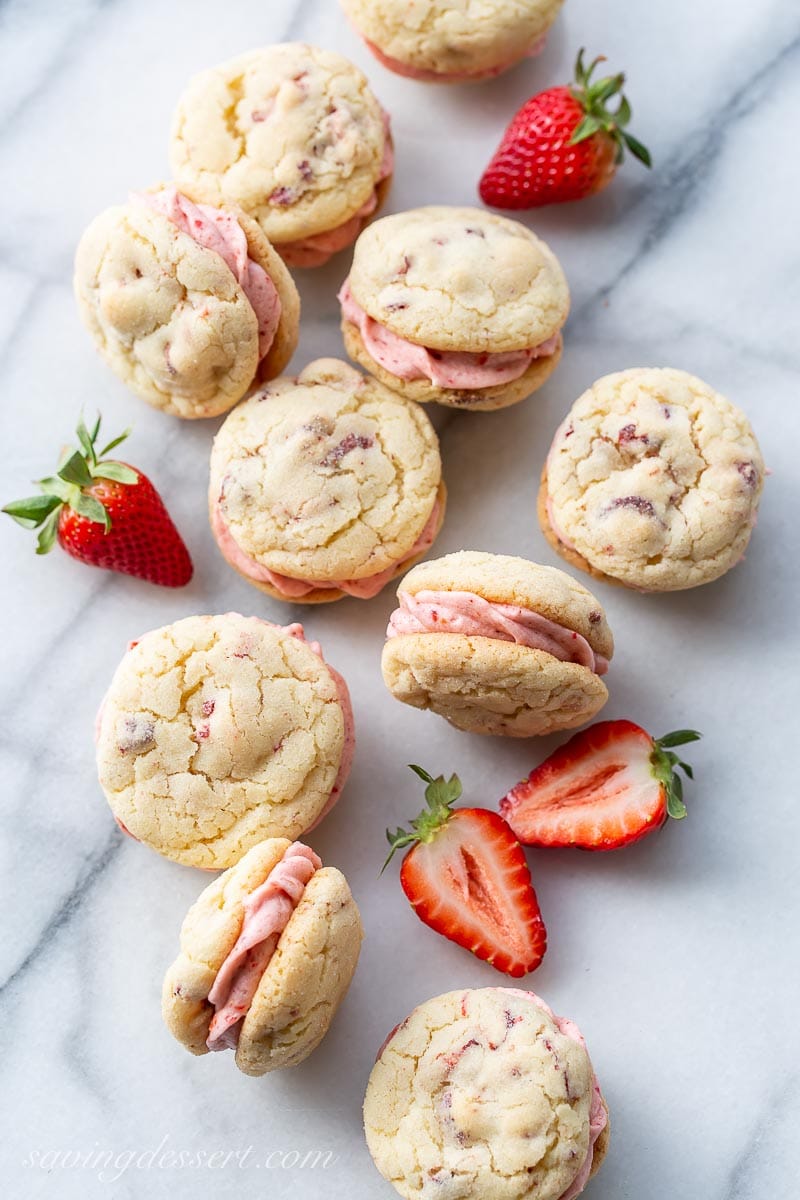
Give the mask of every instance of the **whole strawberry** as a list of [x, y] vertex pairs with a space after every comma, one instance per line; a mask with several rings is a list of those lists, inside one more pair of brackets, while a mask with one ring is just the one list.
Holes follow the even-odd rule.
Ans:
[[[525, 209], [554, 203], [577, 200], [600, 191], [611, 181], [627, 149], [648, 168], [652, 164], [649, 152], [627, 129], [631, 114], [630, 104], [622, 93], [625, 77], [622, 73], [592, 82], [592, 75], [603, 57], [598, 57], [586, 69], [582, 49], [577, 58], [574, 84], [545, 90], [529, 99], [512, 119], [496, 152], [480, 181], [480, 196], [487, 205], [507, 209]], [[613, 111], [606, 106], [613, 97], [619, 98]]]
[[70, 556], [92, 565], [132, 575], [166, 587], [186, 586], [194, 572], [189, 553], [155, 488], [144, 474], [127, 464], [105, 457], [128, 437], [128, 430], [98, 451], [96, 447], [101, 422], [99, 416], [90, 431], [81, 419], [76, 429], [80, 449], [70, 448], [63, 456], [56, 475], [39, 481], [42, 494], [8, 504], [2, 510], [24, 527], [39, 529], [37, 554], [47, 554], [57, 541]]
[[411, 822], [411, 830], [386, 831], [391, 848], [384, 869], [397, 849], [411, 847], [403, 859], [400, 875], [401, 886], [419, 918], [430, 927], [512, 977], [520, 977], [538, 968], [546, 949], [546, 933], [524, 853], [507, 822], [495, 812], [480, 808], [451, 809], [463, 790], [457, 776], [433, 778], [418, 766], [410, 767], [426, 784], [426, 809]]

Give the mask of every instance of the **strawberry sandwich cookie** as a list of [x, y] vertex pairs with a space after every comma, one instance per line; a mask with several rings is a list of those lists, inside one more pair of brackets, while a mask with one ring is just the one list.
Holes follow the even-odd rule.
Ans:
[[437, 435], [422, 408], [336, 359], [321, 359], [310, 364], [295, 378], [280, 378], [247, 399], [229, 415], [216, 437], [212, 451], [209, 498], [211, 527], [224, 558], [248, 581], [275, 598], [291, 602], [321, 603], [349, 596], [371, 598], [428, 552], [444, 520], [445, 495]]
[[256, 222], [232, 202], [203, 203], [191, 188], [169, 185], [130, 195], [127, 204], [110, 208], [98, 216], [84, 233], [76, 253], [74, 285], [81, 318], [105, 361], [137, 395], [160, 410], [185, 418], [211, 417], [227, 411], [244, 395], [256, 377], [270, 379], [284, 370], [297, 344], [300, 302], [292, 277]]
[[402, 702], [438, 713], [459, 729], [476, 733], [524, 737], [576, 727], [591, 719], [604, 705], [609, 695], [601, 676], [606, 673], [613, 653], [613, 639], [602, 608], [590, 592], [564, 572], [514, 557], [464, 550], [417, 566], [406, 576], [397, 593], [399, 605], [390, 618], [382, 659], [383, 678], [390, 692]]
[[367, 1144], [378, 1170], [406, 1200], [438, 1196], [464, 1200], [575, 1200], [601, 1165], [608, 1148], [610, 1130], [607, 1107], [581, 1033], [573, 1021], [558, 1016], [534, 993], [512, 988], [486, 988], [446, 993], [419, 1005], [386, 1039], [371, 1073], [363, 1106]]
[[410, 399], [479, 411], [498, 409], [516, 403], [541, 387], [557, 366], [562, 350], [561, 330], [569, 311], [569, 292], [564, 274], [554, 254], [535, 234], [517, 222], [476, 209], [430, 206], [385, 217], [371, 225], [357, 240], [350, 274], [339, 292], [344, 342], [348, 355], [386, 385]]
[[387, 196], [394, 159], [388, 117], [373, 94], [363, 73], [341, 55], [302, 43], [285, 43], [254, 50], [195, 76], [180, 98], [173, 122], [170, 159], [176, 177], [186, 181], [212, 204], [234, 201], [253, 217], [289, 266], [317, 267], [351, 244]]
[[564, 0], [458, 0], [426, 0], [422, 3], [410, 3], [406, 0], [341, 0], [344, 11], [375, 57], [391, 71], [412, 79], [435, 82], [473, 82], [495, 77], [527, 57], [536, 55], [543, 49], [548, 32]]
[[564, 559], [601, 580], [651, 592], [681, 590], [716, 580], [742, 560], [754, 526], [766, 470], [760, 449], [747, 416], [706, 383], [682, 370], [652, 368], [627, 370], [598, 379], [575, 403], [555, 435], [542, 476], [538, 506], [540, 525], [549, 542]]
[[162, 1013], [169, 1031], [192, 1053], [199, 1056], [212, 1051], [234, 1050], [237, 1068], [254, 1077], [300, 1063], [315, 1049], [325, 1035], [355, 973], [363, 933], [360, 916], [345, 877], [336, 868], [324, 867], [316, 853], [303, 843], [273, 837], [252, 847], [241, 860], [214, 880], [191, 907], [181, 929], [180, 954], [165, 975], [162, 993]]
[[256, 618], [232, 613], [218, 616], [193, 616], [149, 633], [132, 643], [115, 673], [97, 719], [96, 738], [99, 779], [113, 813], [123, 831], [174, 861], [215, 871], [235, 864], [247, 850], [265, 838], [294, 838], [314, 827], [335, 805], [350, 771], [355, 743], [352, 711], [347, 687], [341, 675], [323, 661], [319, 643], [306, 641], [301, 624], [281, 627]]

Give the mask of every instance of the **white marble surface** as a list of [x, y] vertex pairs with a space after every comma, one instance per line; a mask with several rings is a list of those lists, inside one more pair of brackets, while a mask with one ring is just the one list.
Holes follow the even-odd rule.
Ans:
[[[366, 56], [331, 0], [172, 0], [7, 0], [0, 8], [0, 164], [3, 176], [0, 257], [3, 498], [24, 494], [71, 431], [80, 406], [102, 406], [110, 429], [136, 423], [129, 455], [159, 483], [198, 566], [192, 587], [177, 594], [77, 566], [63, 555], [37, 561], [30, 537], [2, 521], [5, 610], [0, 730], [5, 827], [2, 851], [3, 1195], [16, 1198], [161, 1197], [387, 1198], [395, 1194], [374, 1172], [360, 1130], [360, 1103], [373, 1056], [387, 1031], [417, 1002], [451, 987], [502, 983], [492, 970], [422, 927], [408, 908], [392, 871], [378, 880], [385, 827], [414, 814], [420, 797], [406, 762], [461, 772], [469, 801], [490, 804], [557, 743], [475, 740], [392, 700], [381, 685], [377, 660], [392, 596], [299, 612], [353, 688], [359, 741], [353, 778], [338, 809], [313, 838], [320, 853], [346, 871], [364, 911], [367, 932], [360, 972], [324, 1046], [298, 1070], [254, 1081], [239, 1075], [224, 1055], [194, 1060], [170, 1040], [159, 1019], [159, 988], [184, 912], [205, 879], [121, 838], [94, 779], [91, 730], [94, 710], [128, 638], [188, 613], [237, 609], [285, 621], [290, 610], [263, 598], [223, 568], [206, 527], [204, 491], [212, 424], [180, 424], [147, 409], [106, 371], [79, 325], [70, 290], [71, 255], [81, 229], [97, 210], [165, 174], [170, 108], [189, 73], [258, 43], [300, 37], [342, 50], [364, 66], [393, 116], [399, 163], [391, 210], [431, 201], [473, 202], [478, 177], [511, 110], [531, 91], [566, 77], [579, 44], [628, 69], [638, 135], [653, 148], [653, 174], [631, 165], [604, 196], [584, 205], [541, 211], [531, 219], [563, 260], [574, 295], [563, 365], [537, 398], [499, 415], [439, 414], [451, 507], [437, 549], [484, 548], [555, 562], [534, 520], [535, 483], [551, 435], [567, 406], [599, 374], [634, 365], [675, 364], [706, 377], [750, 413], [772, 471], [748, 560], [720, 583], [688, 593], [655, 598], [599, 587], [618, 641], [605, 716], [628, 715], [657, 732], [689, 723], [703, 730], [688, 821], [615, 856], [535, 852], [530, 860], [551, 940], [545, 964], [528, 983], [583, 1026], [614, 1117], [611, 1155], [587, 1194], [598, 1200], [753, 1200], [790, 1193], [798, 1130], [797, 780], [788, 718], [796, 712], [797, 608], [798, 281], [796, 116], [800, 102], [800, 22], [788, 0], [631, 3], [627, 0], [570, 0], [542, 58], [485, 87], [436, 90], [392, 77]], [[123, 1171], [32, 1167], [32, 1152], [153, 1151], [160, 1145], [176, 1151], [253, 1151], [243, 1167], [148, 1169], [147, 1158]], [[340, 350], [334, 293], [349, 264], [343, 254], [327, 270], [304, 274], [301, 362]], [[254, 1168], [273, 1150], [331, 1150], [338, 1158], [326, 1169]]]

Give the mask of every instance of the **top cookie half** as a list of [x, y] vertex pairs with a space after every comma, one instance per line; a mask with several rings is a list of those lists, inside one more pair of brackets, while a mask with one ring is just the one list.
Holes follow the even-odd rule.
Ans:
[[385, 217], [366, 228], [357, 241], [349, 281], [353, 296], [369, 316], [402, 338], [435, 349], [478, 353], [520, 350], [546, 341], [561, 329], [569, 309], [569, 289], [558, 260], [548, 246], [521, 223], [471, 208], [428, 206]]
[[752, 532], [765, 473], [764, 462], [750, 423], [742, 412], [702, 380], [677, 369], [636, 369], [603, 377], [577, 400], [556, 434], [547, 461], [543, 487], [545, 529], [567, 558], [628, 586], [655, 591], [687, 588], [717, 579], [741, 559]]
[[340, 55], [301, 43], [285, 43], [254, 50], [199, 74], [191, 80], [178, 103], [173, 122], [169, 159], [176, 177], [197, 188], [210, 204], [232, 199], [256, 219], [272, 242], [278, 244], [328, 231], [349, 220], [372, 201], [381, 174], [387, 137], [383, 112], [363, 73]]

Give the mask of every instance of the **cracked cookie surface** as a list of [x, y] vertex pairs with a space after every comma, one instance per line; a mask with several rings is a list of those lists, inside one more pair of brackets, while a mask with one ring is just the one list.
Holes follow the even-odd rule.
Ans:
[[362, 72], [339, 54], [302, 43], [283, 43], [255, 50], [199, 74], [190, 82], [179, 101], [173, 122], [170, 156], [172, 169], [178, 179], [187, 181], [210, 204], [233, 200], [254, 217], [271, 241], [277, 245], [327, 232], [345, 223], [371, 201], [380, 178], [387, 137], [382, 109]]
[[[506, 987], [446, 993], [418, 1006], [384, 1044], [371, 1074], [363, 1107], [367, 1143], [378, 1170], [408, 1200], [438, 1196], [451, 1200], [557, 1200], [570, 1190], [590, 1149], [590, 1117], [595, 1079], [585, 1047], [571, 1024], [557, 1018], [533, 994]], [[606, 1148], [597, 1139], [598, 1161]]]
[[190, 617], [145, 635], [129, 649], [116, 671], [99, 715], [97, 745], [98, 777], [115, 816], [128, 833], [174, 861], [214, 870], [232, 865], [249, 848], [266, 837], [297, 837], [311, 827], [328, 808], [345, 751], [346, 722], [336, 678], [320, 656], [301, 638], [259, 619], [228, 615]]
[[299, 317], [299, 298], [290, 274], [257, 225], [238, 210], [232, 210], [246, 237], [249, 257], [268, 273], [281, 301], [281, 315], [271, 347], [259, 363], [258, 324], [255, 312], [235, 276], [219, 254], [204, 247], [162, 215], [139, 204], [130, 203], [105, 210], [86, 229], [76, 252], [74, 287], [81, 317], [104, 360], [135, 393], [155, 407], [183, 418], [205, 418], [227, 411], [243, 396], [257, 374], [266, 379], [284, 369], [296, 346]]
[[369, 316], [403, 339], [438, 350], [495, 353], [525, 349], [544, 343], [560, 330], [569, 310], [569, 292], [564, 274], [553, 252], [533, 233], [518, 222], [477, 209], [442, 206], [428, 206], [381, 218], [362, 232], [356, 243], [349, 281], [353, 296]]
[[[344, 876], [335, 868], [323, 867], [315, 871], [279, 939], [243, 1023], [236, 1052], [237, 1067], [251, 1076], [298, 1064], [313, 1051], [325, 1035], [356, 969], [363, 932], [359, 912]], [[180, 953], [167, 972], [162, 991], [162, 1015], [171, 1033], [194, 1054], [204, 1055], [214, 1008], [207, 998], [219, 970], [237, 940], [242, 927], [245, 899], [263, 883], [291, 844], [286, 838], [269, 839], [251, 848], [240, 861], [213, 881], [192, 905], [181, 927]]]
[[420, 537], [439, 498], [443, 501], [438, 439], [424, 411], [338, 360], [326, 359], [309, 364], [297, 378], [280, 378], [239, 405], [220, 428], [212, 450], [209, 502], [240, 549], [257, 564], [294, 579], [320, 581], [355, 580], [377, 575], [406, 558]]
[[577, 400], [556, 434], [549, 453], [540, 491], [539, 514], [544, 534], [563, 558], [599, 577], [647, 591], [678, 590], [709, 582], [724, 574], [741, 559], [752, 533], [765, 474], [764, 462], [752, 428], [743, 413], [702, 380], [677, 369], [631, 369], [602, 378]]

